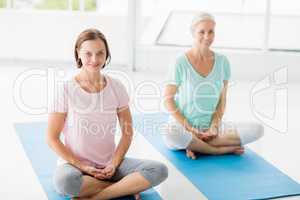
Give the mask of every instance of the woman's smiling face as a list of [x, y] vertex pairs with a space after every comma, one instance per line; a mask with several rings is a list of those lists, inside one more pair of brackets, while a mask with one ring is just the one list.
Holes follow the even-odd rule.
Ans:
[[215, 34], [215, 22], [210, 20], [206, 20], [198, 22], [195, 26], [194, 26], [192, 34], [193, 34], [194, 42], [195, 45], [199, 47], [206, 47], [206, 48], [210, 47], [214, 40]]
[[88, 70], [89, 71], [99, 71], [105, 65], [106, 61], [106, 56], [107, 58], [106, 52], [106, 48], [104, 42], [100, 39], [96, 39], [94, 40], [87, 40], [82, 43], [78, 52], [79, 58], [80, 58], [82, 63], [82, 67]]

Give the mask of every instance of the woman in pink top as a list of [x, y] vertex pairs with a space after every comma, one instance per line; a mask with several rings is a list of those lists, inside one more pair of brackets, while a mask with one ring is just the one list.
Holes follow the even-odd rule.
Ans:
[[[139, 193], [151, 187], [158, 185], [167, 178], [168, 172], [167, 167], [162, 163], [150, 160], [143, 160], [124, 157], [131, 143], [133, 134], [131, 114], [129, 107], [129, 97], [124, 87], [119, 81], [101, 73], [101, 70], [107, 65], [110, 60], [110, 53], [107, 42], [104, 35], [96, 29], [87, 29], [80, 34], [75, 45], [75, 57], [77, 65], [81, 70], [77, 75], [70, 80], [60, 85], [59, 89], [49, 115], [48, 125], [47, 140], [48, 144], [59, 156], [64, 162], [57, 166], [54, 176], [54, 185], [57, 192], [64, 196], [79, 199], [109, 199], [127, 195], [135, 194], [136, 199], [140, 198]], [[119, 144], [115, 145], [115, 135], [117, 119], [119, 122], [122, 134]], [[59, 140], [62, 132], [65, 140], [63, 141]]]

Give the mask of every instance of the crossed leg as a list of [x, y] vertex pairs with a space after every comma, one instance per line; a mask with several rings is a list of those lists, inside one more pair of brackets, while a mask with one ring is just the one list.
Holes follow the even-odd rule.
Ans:
[[[103, 183], [102, 181], [92, 180], [93, 181], [88, 180], [83, 184], [82, 189], [79, 194], [79, 197], [75, 198], [72, 199], [77, 200], [105, 200], [127, 195], [136, 194], [135, 196], [136, 200], [140, 199], [139, 192], [143, 191], [151, 187], [151, 184], [138, 172], [134, 172], [134, 173], [128, 175], [119, 181], [115, 183]], [[89, 187], [93, 188], [91, 189], [87, 188]]]

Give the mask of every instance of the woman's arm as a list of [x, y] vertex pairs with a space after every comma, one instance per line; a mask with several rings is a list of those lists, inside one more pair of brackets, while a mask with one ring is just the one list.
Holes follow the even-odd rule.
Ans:
[[48, 122], [47, 137], [47, 142], [50, 147], [51, 148], [62, 158], [71, 164], [80, 169], [81, 169], [80, 161], [75, 157], [71, 151], [66, 148], [64, 144], [60, 141], [60, 135], [65, 123], [66, 115], [68, 114], [64, 113], [53, 113], [49, 114]]
[[117, 147], [113, 157], [112, 164], [117, 168], [121, 163], [124, 157], [128, 150], [132, 140], [133, 132], [132, 123], [132, 119], [129, 107], [124, 107], [126, 108], [122, 108], [118, 109], [118, 117], [122, 134], [120, 141]]
[[210, 127], [211, 130], [218, 130], [219, 126], [220, 123], [224, 114], [225, 110], [226, 102], [226, 98], [228, 85], [228, 81], [226, 79], [224, 82], [224, 86], [222, 90], [218, 104], [216, 108], [216, 110], [213, 115], [212, 121]]
[[[167, 85], [165, 89], [164, 96], [164, 100], [165, 106], [168, 111], [175, 119], [178, 122], [189, 132], [196, 136], [196, 137], [200, 136], [200, 132], [196, 129], [191, 126], [186, 119], [180, 112], [175, 103], [174, 97], [175, 97], [177, 90], [177, 86], [175, 85]], [[196, 159], [196, 155], [190, 150], [186, 149], [186, 156], [193, 159]]]
[[186, 118], [181, 114], [175, 103], [174, 97], [175, 97], [177, 90], [177, 86], [175, 85], [170, 85], [167, 85], [165, 89], [164, 96], [165, 106], [168, 111], [176, 120], [178, 122], [188, 131], [193, 133], [194, 132], [196, 131], [188, 122]]

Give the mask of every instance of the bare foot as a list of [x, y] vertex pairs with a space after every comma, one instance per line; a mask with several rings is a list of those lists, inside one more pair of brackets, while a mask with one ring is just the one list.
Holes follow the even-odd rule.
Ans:
[[195, 160], [196, 158], [196, 156], [194, 152], [190, 150], [186, 149], [186, 155], [187, 157], [192, 159]]
[[141, 197], [139, 193], [134, 195], [135, 199], [136, 200], [141, 200]]
[[237, 148], [237, 149], [233, 151], [233, 153], [238, 155], [242, 155], [245, 151], [244, 147], [241, 147]]

